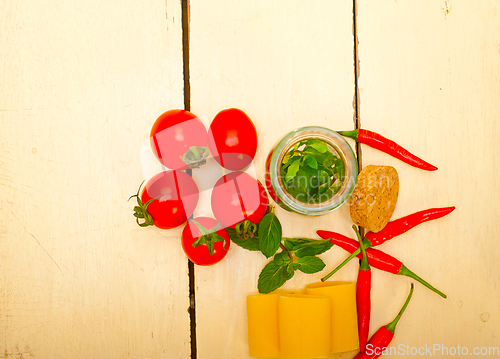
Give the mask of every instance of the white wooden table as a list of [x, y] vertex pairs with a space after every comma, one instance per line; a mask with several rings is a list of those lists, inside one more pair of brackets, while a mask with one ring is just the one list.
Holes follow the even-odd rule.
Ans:
[[[158, 115], [171, 108], [184, 108], [182, 8], [181, 1], [99, 1], [49, 0], [23, 1], [5, 0], [0, 3], [0, 43], [2, 66], [0, 73], [0, 353], [6, 358], [191, 358], [188, 263], [179, 242], [181, 228], [167, 231], [138, 228], [132, 216], [132, 203], [127, 201], [142, 179], [139, 151]], [[363, 145], [361, 163], [393, 165], [400, 175], [400, 195], [393, 219], [431, 207], [457, 206], [452, 215], [423, 225], [380, 247], [449, 295], [446, 301], [418, 284], [412, 301], [398, 327], [392, 346], [412, 350], [437, 345], [473, 354], [474, 348], [500, 347], [499, 205], [497, 160], [500, 153], [500, 2], [483, 0], [361, 1], [237, 0], [190, 0], [189, 103], [192, 113], [212, 119], [222, 108], [239, 107], [255, 121], [260, 141], [255, 163], [258, 178], [263, 180], [265, 156], [283, 134], [303, 125], [319, 125], [338, 130], [354, 129], [356, 125], [382, 133], [440, 168], [437, 172], [423, 172]], [[195, 268], [196, 358], [248, 358], [245, 297], [256, 292], [257, 278], [266, 258], [233, 245], [226, 259], [214, 267]], [[410, 279], [374, 270], [371, 333], [394, 317], [407, 295]], [[330, 214], [313, 219], [277, 210], [286, 236], [315, 236], [315, 229], [331, 229], [353, 237], [347, 205]], [[321, 278], [327, 271], [312, 275], [298, 274], [283, 287], [291, 292]], [[347, 256], [343, 251], [336, 248], [321, 256], [330, 270]], [[337, 279], [355, 281], [358, 265], [354, 261], [336, 275]], [[353, 358], [353, 351], [332, 358]], [[444, 355], [438, 350], [433, 357], [456, 357]]]

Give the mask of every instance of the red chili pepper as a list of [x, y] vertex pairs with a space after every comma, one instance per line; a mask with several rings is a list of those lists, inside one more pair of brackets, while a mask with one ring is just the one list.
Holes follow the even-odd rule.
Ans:
[[[417, 212], [388, 223], [381, 231], [376, 233], [372, 232], [367, 232], [365, 236], [364, 244], [366, 248], [369, 248], [377, 246], [391, 239], [404, 233], [418, 225], [425, 222], [443, 217], [451, 212], [456, 208], [453, 206], [451, 207], [437, 208], [433, 208]], [[322, 280], [326, 280], [339, 270], [353, 258], [361, 253], [361, 249], [359, 246], [356, 250]]]
[[[366, 253], [370, 266], [391, 273], [411, 277], [430, 289], [444, 298], [446, 298], [446, 295], [415, 274], [404, 265], [401, 261], [379, 250], [372, 248], [367, 248]], [[352, 253], [358, 249], [358, 242], [352, 239], [335, 232], [319, 230], [318, 229], [317, 234], [324, 239], [330, 239], [331, 242], [337, 245], [350, 253]], [[362, 259], [362, 254], [358, 254], [357, 257]], [[328, 276], [322, 278], [323, 281], [330, 277]]]
[[339, 131], [337, 132], [343, 136], [348, 137], [353, 139], [360, 143], [363, 143], [368, 145], [401, 160], [406, 163], [418, 168], [429, 171], [436, 171], [438, 168], [414, 155], [395, 142], [386, 138], [379, 134], [365, 129], [358, 129], [351, 131]]
[[356, 297], [358, 321], [358, 326], [359, 348], [362, 353], [365, 349], [369, 332], [369, 327], [371, 311], [371, 272], [362, 238], [358, 230], [354, 224], [353, 228], [355, 231], [362, 251], [363, 257], [360, 264], [356, 285]]
[[441, 218], [447, 215], [453, 211], [456, 207], [452, 206], [451, 207], [433, 208], [420, 211], [398, 219], [390, 222], [378, 233], [370, 232], [366, 233], [366, 237], [370, 241], [372, 246], [377, 246], [391, 239], [404, 233], [418, 225], [425, 222]]
[[402, 315], [407, 307], [413, 293], [414, 287], [412, 282], [410, 292], [403, 306], [398, 314], [392, 322], [384, 326], [379, 328], [370, 339], [368, 343], [364, 352], [359, 352], [353, 359], [374, 359], [380, 357], [393, 339], [396, 326]]

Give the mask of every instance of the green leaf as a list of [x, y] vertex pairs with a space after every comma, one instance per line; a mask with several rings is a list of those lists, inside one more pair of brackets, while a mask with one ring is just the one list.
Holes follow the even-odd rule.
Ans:
[[304, 238], [285, 238], [284, 242], [284, 246], [289, 250], [295, 254], [295, 256], [300, 257], [312, 256], [324, 253], [333, 247], [333, 243], [331, 243], [329, 239], [319, 240]]
[[330, 242], [329, 238], [328, 240], [322, 240], [315, 243], [311, 243], [307, 245], [304, 246], [296, 251], [295, 254], [298, 257], [302, 257], [318, 255], [323, 253], [327, 251], [332, 248], [334, 244]]
[[311, 155], [307, 155], [306, 157], [305, 155], [303, 162], [310, 167], [314, 169], [318, 169], [318, 163], [315, 157]]
[[291, 151], [290, 153], [289, 151], [283, 158], [282, 163], [285, 164], [286, 164], [292, 155]]
[[248, 240], [241, 239], [233, 228], [225, 228], [228, 233], [231, 240], [237, 245], [245, 249], [252, 251], [260, 251], [260, 242], [258, 236], [254, 235], [254, 236], [247, 239]]
[[276, 254], [275, 254], [274, 258], [274, 262], [279, 265], [281, 265], [289, 263], [291, 260], [289, 257], [287, 252], [285, 251], [283, 251]]
[[284, 244], [285, 248], [291, 251], [292, 251], [294, 246], [294, 242], [292, 241], [288, 238], [284, 238]]
[[303, 238], [290, 238], [286, 237], [288, 238], [284, 238], [284, 247], [291, 251], [295, 251], [302, 246], [312, 241], [313, 241], [313, 239]]
[[310, 274], [315, 273], [320, 271], [325, 267], [325, 263], [319, 258], [314, 256], [307, 256], [299, 258], [294, 262], [302, 265], [298, 269], [304, 273]]
[[288, 275], [288, 270], [287, 265], [278, 265], [273, 260], [264, 267], [259, 276], [258, 283], [258, 291], [261, 293], [268, 293], [282, 286], [286, 282]]
[[287, 170], [287, 172], [285, 178], [285, 182], [287, 182], [293, 179], [296, 175], [300, 168], [301, 160], [301, 158], [297, 158], [291, 163]]
[[336, 171], [339, 175], [339, 177], [342, 181], [343, 180], [345, 171], [345, 167], [343, 162], [342, 159], [338, 158], [335, 161], [335, 167], [334, 167]]
[[286, 276], [286, 280], [287, 280], [291, 279], [294, 275], [296, 269], [294, 268], [293, 264], [288, 264], [286, 268], [287, 271]]
[[274, 213], [269, 213], [264, 216], [259, 224], [258, 234], [260, 243], [260, 249], [263, 254], [268, 258], [274, 255], [279, 247], [281, 242], [282, 232], [282, 228], [280, 223], [277, 217]]
[[330, 168], [335, 162], [335, 158], [333, 157], [334, 156], [330, 157], [323, 161], [322, 165], [326, 168]]
[[309, 143], [309, 146], [321, 153], [324, 153], [328, 151], [328, 148], [326, 143], [322, 141], [318, 140], [314, 140]]
[[322, 153], [313, 148], [309, 146], [302, 151], [302, 156], [310, 155], [314, 156], [318, 164], [323, 164], [327, 159], [332, 158], [335, 156], [329, 151]]

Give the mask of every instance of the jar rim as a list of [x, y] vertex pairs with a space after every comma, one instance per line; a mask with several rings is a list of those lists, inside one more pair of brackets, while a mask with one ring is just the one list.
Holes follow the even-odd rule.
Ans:
[[[280, 201], [288, 208], [298, 213], [310, 215], [320, 215], [328, 213], [339, 207], [347, 201], [354, 189], [358, 173], [358, 169], [356, 157], [351, 147], [341, 135], [334, 131], [324, 127], [316, 126], [305, 126], [297, 129], [284, 136], [278, 143], [275, 148], [271, 157], [269, 169], [270, 178], [273, 189]], [[321, 139], [334, 148], [344, 163], [345, 169], [344, 177], [342, 185], [338, 192], [328, 200], [320, 203], [307, 203], [299, 201], [292, 196], [284, 189], [280, 179], [280, 167], [282, 159], [289, 148], [298, 142], [310, 138]]]

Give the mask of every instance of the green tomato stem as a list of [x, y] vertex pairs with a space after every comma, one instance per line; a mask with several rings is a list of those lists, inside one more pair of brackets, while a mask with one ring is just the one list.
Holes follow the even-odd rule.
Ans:
[[183, 155], [182, 159], [191, 169], [198, 168], [206, 163], [206, 158], [208, 157], [209, 151], [207, 147], [199, 146], [191, 146], [187, 152]]

